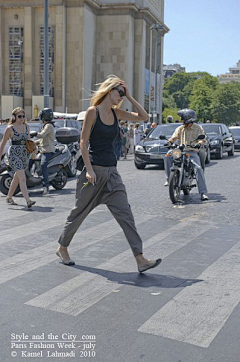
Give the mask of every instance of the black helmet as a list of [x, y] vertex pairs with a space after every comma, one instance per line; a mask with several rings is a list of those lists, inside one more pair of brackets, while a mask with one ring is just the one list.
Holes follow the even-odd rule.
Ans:
[[52, 109], [49, 108], [45, 108], [39, 112], [39, 116], [40, 120], [50, 122], [52, 121], [54, 117]]
[[197, 117], [196, 112], [194, 110], [188, 109], [183, 109], [177, 112], [177, 113], [181, 118], [184, 124], [194, 123], [192, 122], [196, 121]]

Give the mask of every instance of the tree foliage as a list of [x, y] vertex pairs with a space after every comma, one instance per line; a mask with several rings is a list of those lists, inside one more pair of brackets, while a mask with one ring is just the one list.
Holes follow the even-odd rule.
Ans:
[[170, 114], [172, 113], [176, 114], [178, 109], [189, 108], [194, 109], [198, 116], [198, 120], [203, 122], [209, 119], [212, 121], [224, 122], [226, 124], [240, 122], [240, 83], [235, 83], [219, 84], [217, 77], [212, 76], [205, 72], [183, 73], [177, 73], [165, 81], [163, 92], [163, 120], [165, 119], [166, 113]]

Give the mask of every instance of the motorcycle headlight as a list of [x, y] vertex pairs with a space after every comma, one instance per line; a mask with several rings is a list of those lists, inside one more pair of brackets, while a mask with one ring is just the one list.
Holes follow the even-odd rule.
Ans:
[[213, 145], [217, 145], [221, 142], [218, 140], [214, 140], [210, 142], [212, 146]]
[[182, 153], [180, 149], [174, 149], [172, 153], [173, 160], [175, 160], [181, 158]]
[[136, 145], [135, 150], [135, 151], [140, 152], [145, 152], [144, 148], [140, 145]]

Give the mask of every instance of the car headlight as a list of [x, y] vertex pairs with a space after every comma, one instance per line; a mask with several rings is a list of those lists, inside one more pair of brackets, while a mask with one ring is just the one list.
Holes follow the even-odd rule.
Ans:
[[212, 145], [217, 145], [221, 142], [218, 140], [214, 140], [209, 143]]
[[135, 150], [135, 151], [140, 152], [145, 152], [144, 148], [140, 145], [136, 145]]

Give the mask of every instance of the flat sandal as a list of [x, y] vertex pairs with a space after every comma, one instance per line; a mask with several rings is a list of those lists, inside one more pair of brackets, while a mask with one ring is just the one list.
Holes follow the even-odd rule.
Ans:
[[7, 197], [6, 199], [6, 203], [12, 205], [19, 205], [11, 198]]

